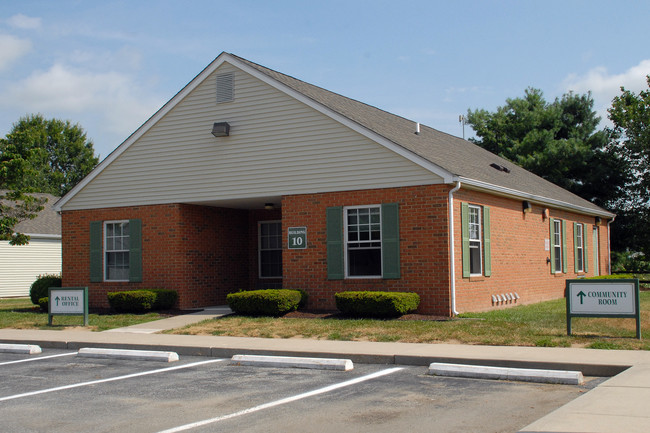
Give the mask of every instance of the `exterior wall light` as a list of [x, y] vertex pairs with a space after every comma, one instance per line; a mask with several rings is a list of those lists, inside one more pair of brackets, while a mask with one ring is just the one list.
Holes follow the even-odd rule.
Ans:
[[602, 220], [601, 217], [597, 216], [595, 218], [595, 225], [599, 226], [600, 225]]
[[274, 203], [265, 203], [264, 205], [264, 209], [267, 210], [273, 210], [274, 208]]
[[528, 201], [523, 201], [522, 204], [522, 208], [524, 213], [528, 213], [532, 212], [532, 206], [530, 202]]
[[230, 125], [226, 122], [218, 122], [213, 124], [212, 133], [215, 137], [222, 137], [229, 136]]

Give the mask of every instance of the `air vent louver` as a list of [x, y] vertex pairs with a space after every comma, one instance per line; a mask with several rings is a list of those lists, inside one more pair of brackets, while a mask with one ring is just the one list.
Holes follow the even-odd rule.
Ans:
[[217, 75], [216, 92], [216, 102], [219, 103], [230, 102], [234, 100], [234, 73], [224, 73]]

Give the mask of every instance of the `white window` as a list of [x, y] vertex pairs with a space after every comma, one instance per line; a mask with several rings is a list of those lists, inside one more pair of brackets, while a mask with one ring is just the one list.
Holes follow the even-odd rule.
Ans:
[[562, 246], [562, 221], [557, 219], [553, 220], [553, 227], [552, 246], [554, 254], [553, 272], [558, 273], [562, 272], [562, 265], [563, 261], [562, 254], [563, 249]]
[[481, 222], [481, 208], [477, 206], [470, 206], [468, 208], [469, 247], [470, 257], [470, 275], [482, 275], [482, 238], [481, 229], [482, 231]]
[[576, 272], [584, 272], [584, 232], [582, 224], [576, 224], [575, 227], [576, 232], [575, 235], [576, 267]]
[[130, 246], [129, 221], [117, 221], [115, 222], [106, 222], [104, 225], [104, 231], [105, 235], [104, 239], [105, 265], [105, 281], [129, 281], [129, 252]]
[[280, 221], [264, 221], [259, 223], [258, 227], [259, 239], [259, 274], [260, 278], [282, 278], [282, 230]]
[[351, 277], [382, 277], [382, 258], [381, 215], [380, 206], [376, 206], [352, 207], [345, 207], [345, 242], [346, 276]]

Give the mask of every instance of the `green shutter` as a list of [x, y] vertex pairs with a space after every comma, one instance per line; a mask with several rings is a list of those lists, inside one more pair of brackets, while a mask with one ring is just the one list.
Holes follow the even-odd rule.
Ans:
[[587, 230], [587, 226], [585, 223], [583, 226], [583, 256], [584, 254], [583, 260], [584, 272], [587, 273], [588, 271], [588, 251]]
[[343, 244], [343, 212], [342, 207], [328, 207], [326, 213], [326, 223], [327, 267], [328, 279], [335, 280], [344, 279]]
[[578, 236], [577, 235], [578, 228], [578, 223], [573, 222], [573, 227], [574, 248], [574, 271], [577, 272], [579, 267], [577, 240]]
[[563, 266], [563, 270], [562, 268], [563, 273], [567, 273], [568, 269], [567, 247], [566, 236], [566, 221], [562, 219], [562, 248]]
[[90, 223], [90, 282], [102, 282], [103, 278], [102, 257], [102, 221], [94, 221]]
[[554, 238], [554, 223], [555, 219], [553, 218], [549, 218], [550, 224], [550, 253], [551, 267], [550, 265], [551, 274], [555, 274], [555, 259]]
[[399, 208], [397, 203], [381, 204], [381, 213], [382, 261], [383, 278], [388, 279], [396, 279], [400, 278], [399, 224]]
[[469, 225], [468, 221], [469, 217], [469, 207], [468, 203], [461, 203], [461, 218], [462, 246], [462, 257], [463, 277], [469, 278], [470, 274], [470, 263], [469, 240]]
[[490, 222], [490, 207], [483, 207], [483, 243], [484, 265], [484, 276], [491, 276], [491, 245]]
[[143, 278], [142, 259], [142, 237], [141, 220], [137, 219], [130, 219], [129, 223], [130, 249], [129, 254], [129, 282], [141, 282]]

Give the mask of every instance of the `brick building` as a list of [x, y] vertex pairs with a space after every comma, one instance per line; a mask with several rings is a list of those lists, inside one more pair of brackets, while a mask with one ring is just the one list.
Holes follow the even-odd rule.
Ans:
[[334, 293], [346, 289], [415, 291], [421, 295], [420, 312], [445, 315], [498, 308], [562, 297], [566, 279], [609, 272], [609, 225], [614, 215], [471, 143], [304, 82], [225, 52], [220, 55], [101, 163], [94, 171], [55, 205], [62, 214], [64, 286], [89, 286], [91, 306], [107, 306], [106, 292], [151, 287], [177, 289], [180, 308], [224, 303], [226, 294], [243, 289], [281, 287], [306, 289], [310, 294], [309, 309], [335, 309]]

